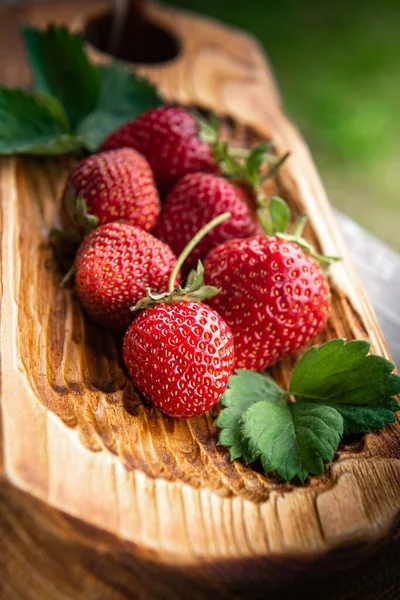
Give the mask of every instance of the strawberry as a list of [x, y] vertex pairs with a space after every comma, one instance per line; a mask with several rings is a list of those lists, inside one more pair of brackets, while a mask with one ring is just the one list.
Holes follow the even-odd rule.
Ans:
[[214, 249], [205, 260], [205, 283], [221, 288], [220, 294], [209, 301], [231, 327], [235, 339], [236, 360], [235, 367], [261, 371], [281, 359], [292, 354], [321, 332], [325, 324], [330, 310], [330, 298], [328, 282], [323, 271], [316, 261], [293, 242], [286, 241], [274, 236], [268, 237], [257, 236], [243, 240], [232, 240]]
[[148, 297], [140, 300], [132, 310], [144, 311], [134, 320], [125, 335], [123, 345], [123, 358], [134, 383], [149, 401], [171, 416], [183, 419], [202, 414], [218, 402], [226, 387], [234, 362], [234, 349], [232, 333], [227, 325], [216, 312], [201, 301], [218, 293], [218, 289], [203, 285], [203, 267], [199, 261], [196, 271], [191, 272], [183, 289], [180, 285], [174, 290], [175, 276], [192, 247], [214, 227], [230, 217], [229, 212], [217, 217], [203, 227], [189, 243], [179, 257], [169, 279], [167, 293], [155, 294], [148, 289]]
[[210, 307], [200, 302], [181, 301], [170, 304], [158, 304], [146, 310], [135, 319], [125, 334], [123, 344], [123, 359], [135, 384], [147, 399], [170, 416], [183, 419], [202, 414], [216, 404], [225, 390], [234, 362], [234, 347], [232, 333], [221, 317]]
[[[227, 143], [218, 141], [218, 122], [214, 116], [207, 122], [199, 116], [197, 120], [199, 127], [199, 135], [210, 144], [224, 177], [209, 173], [189, 173], [177, 182], [167, 197], [163, 212], [156, 230], [156, 235], [171, 247], [178, 255], [198, 229], [211, 219], [227, 210], [232, 214], [230, 220], [214, 229], [195, 247], [185, 263], [186, 270], [193, 268], [199, 259], [203, 259], [211, 249], [229, 239], [250, 237], [262, 232], [256, 213], [258, 208], [265, 205], [266, 201], [261, 186], [264, 181], [275, 174], [288, 155], [279, 158], [267, 153], [273, 144], [265, 142], [251, 150], [246, 150], [228, 147]], [[261, 169], [264, 162], [269, 162], [273, 165], [262, 178]]]
[[198, 260], [202, 260], [211, 249], [229, 239], [249, 237], [261, 232], [254, 208], [250, 206], [251, 200], [243, 187], [232, 183], [221, 177], [211, 174], [199, 173], [185, 175], [174, 187], [167, 198], [162, 215], [156, 230], [156, 236], [170, 246], [177, 256], [196, 233], [198, 229], [215, 217], [227, 211], [231, 213], [231, 218], [214, 229], [195, 247], [186, 261], [185, 266], [188, 270], [196, 266]]
[[125, 223], [110, 223], [101, 226], [86, 237], [80, 246], [75, 261], [75, 282], [78, 298], [89, 315], [96, 321], [103, 325], [118, 330], [126, 329], [132, 320], [133, 316], [130, 307], [146, 296], [146, 289], [150, 288], [157, 293], [165, 290], [176, 260], [169, 247], [142, 229]]
[[160, 201], [150, 167], [146, 159], [132, 148], [123, 148], [118, 150], [97, 154], [84, 159], [75, 167], [70, 176], [64, 193], [63, 204], [64, 211], [70, 219], [70, 228], [78, 237], [82, 238], [83, 234], [99, 225], [119, 220], [123, 220], [150, 232], [154, 227], [160, 212]]
[[174, 183], [187, 174], [199, 171], [206, 172], [216, 172], [218, 168], [211, 145], [198, 137], [198, 126], [194, 117], [186, 110], [169, 106], [164, 106], [148, 111], [136, 119], [124, 125], [105, 140], [100, 150], [110, 150], [125, 147], [133, 148], [145, 156], [149, 162], [159, 189], [164, 193], [168, 192], [172, 187]]
[[326, 323], [330, 308], [330, 293], [327, 278], [320, 263], [326, 266], [338, 259], [316, 255], [311, 246], [301, 236], [305, 223], [305, 218], [300, 216], [290, 235], [286, 231], [290, 213], [285, 201], [274, 197], [270, 204], [270, 213], [261, 214], [264, 226], [270, 228], [275, 235], [257, 236], [240, 240], [230, 240], [212, 250], [205, 260], [204, 269], [205, 284], [220, 288], [220, 293], [209, 300], [209, 304], [218, 312], [231, 328], [234, 337], [236, 358], [235, 367], [261, 371], [281, 359], [294, 353], [320, 333]]

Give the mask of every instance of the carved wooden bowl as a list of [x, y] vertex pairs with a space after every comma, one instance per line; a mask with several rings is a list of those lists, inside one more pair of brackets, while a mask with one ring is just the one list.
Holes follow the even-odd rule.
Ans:
[[[203, 598], [212, 593], [219, 598], [266, 598], [307, 588], [310, 597], [325, 598], [395, 598], [399, 577], [392, 550], [380, 550], [377, 542], [395, 543], [400, 505], [400, 462], [399, 423], [342, 446], [322, 477], [310, 477], [305, 486], [285, 485], [229, 458], [227, 450], [217, 445], [217, 432], [209, 415], [185, 421], [172, 420], [139, 399], [121, 362], [120, 339], [98, 328], [84, 316], [72, 291], [59, 287], [60, 274], [46, 236], [57, 218], [59, 197], [71, 164], [71, 159], [0, 159], [2, 271], [1, 330], [1, 463], [0, 527], [4, 548], [0, 562], [4, 600], [41, 599]], [[306, 235], [322, 251], [345, 258], [332, 268], [332, 315], [318, 343], [334, 337], [370, 339], [373, 352], [389, 357], [381, 331], [353, 267], [306, 145], [282, 112], [278, 93], [263, 51], [252, 37], [206, 19], [151, 4], [146, 11], [149, 20], [173, 35], [180, 49], [178, 55], [165, 63], [134, 66], [156, 84], [167, 101], [214, 111], [221, 117], [221, 134], [235, 144], [249, 146], [263, 139], [273, 140], [278, 155], [290, 150], [291, 155], [267, 190], [285, 197], [295, 214], [306, 211], [311, 218]], [[103, 2], [62, 0], [54, 4], [45, 3], [0, 11], [0, 65], [4, 84], [27, 84], [28, 73], [17, 37], [16, 25], [28, 21], [40, 27], [54, 20], [79, 29], [106, 10]], [[286, 383], [295, 361], [286, 360], [273, 369], [273, 376]], [[345, 579], [329, 578], [329, 570], [352, 567]], [[109, 56], [90, 45], [91, 57], [96, 60], [110, 60]], [[357, 562], [376, 549], [373, 559], [357, 568]]]

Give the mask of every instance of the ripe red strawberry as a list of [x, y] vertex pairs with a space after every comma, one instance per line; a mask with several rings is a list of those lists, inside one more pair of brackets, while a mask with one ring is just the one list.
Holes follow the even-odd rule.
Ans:
[[234, 349], [232, 333], [220, 316], [208, 306], [200, 302], [180, 301], [172, 304], [158, 304], [140, 314], [131, 325], [125, 335], [123, 345], [123, 355], [124, 361], [135, 384], [149, 401], [153, 403], [168, 415], [183, 419], [202, 414], [218, 402], [227, 385], [234, 364]]
[[63, 204], [64, 210], [71, 219], [73, 229], [79, 229], [81, 234], [97, 225], [122, 220], [139, 227], [147, 231], [151, 231], [155, 225], [160, 212], [160, 202], [158, 194], [150, 167], [146, 159], [136, 151], [130, 148], [123, 149], [97, 154], [84, 159], [75, 167], [71, 174], [65, 190]]
[[231, 213], [231, 218], [214, 229], [199, 242], [189, 256], [185, 263], [186, 269], [194, 268], [198, 260], [202, 260], [211, 249], [229, 239], [249, 237], [261, 232], [255, 211], [250, 205], [250, 201], [243, 187], [232, 183], [221, 177], [212, 174], [196, 173], [187, 175], [178, 182], [167, 197], [163, 212], [156, 230], [156, 236], [169, 245], [176, 255], [180, 253], [201, 227], [217, 216], [227, 211]]
[[110, 223], [101, 226], [85, 238], [78, 250], [75, 262], [75, 284], [79, 299], [88, 314], [96, 321], [110, 328], [122, 330], [128, 327], [133, 317], [130, 307], [146, 296], [147, 288], [151, 288], [155, 292], [162, 292], [167, 288], [169, 277], [177, 261], [170, 248], [148, 233], [137, 227], [123, 223]]
[[257, 236], [249, 239], [229, 241], [214, 249], [205, 260], [205, 283], [221, 289], [220, 293], [209, 300], [209, 304], [218, 311], [231, 328], [234, 337], [236, 358], [235, 367], [261, 371], [284, 357], [292, 354], [321, 332], [326, 322], [330, 307], [330, 294], [327, 279], [319, 264], [296, 244], [274, 236], [268, 237]]
[[109, 136], [102, 145], [101, 150], [108, 150], [120, 148], [125, 146], [133, 148], [145, 156], [149, 162], [159, 189], [164, 193], [169, 191], [175, 182], [187, 174], [199, 171], [208, 172], [216, 172], [218, 168], [211, 145], [199, 139], [198, 134], [198, 126], [194, 117], [185, 110], [169, 106], [165, 106], [149, 110], [138, 118], [126, 124]]

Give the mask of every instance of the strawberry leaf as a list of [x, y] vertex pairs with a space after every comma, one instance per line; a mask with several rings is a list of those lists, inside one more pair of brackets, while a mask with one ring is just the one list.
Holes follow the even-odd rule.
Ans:
[[0, 118], [2, 125], [0, 136], [0, 154], [22, 153], [33, 154], [59, 154], [84, 150], [95, 151], [108, 134], [129, 120], [134, 118], [146, 110], [160, 105], [161, 101], [153, 86], [117, 65], [107, 66], [96, 66], [91, 64], [85, 52], [83, 41], [79, 35], [71, 34], [65, 27], [51, 26], [44, 31], [29, 27], [22, 29], [33, 77], [35, 95], [30, 95], [20, 90], [0, 89]]
[[242, 457], [246, 463], [253, 462], [256, 458], [251, 451], [247, 442], [242, 433], [242, 416], [251, 406], [258, 402], [267, 400], [272, 402], [276, 402], [282, 397], [283, 391], [270, 377], [249, 371], [245, 370], [238, 370], [235, 374], [230, 377], [227, 390], [224, 393], [220, 401], [222, 405], [226, 407], [220, 414], [216, 421], [217, 427], [221, 428], [219, 439], [220, 444], [229, 447], [230, 454], [233, 459]]
[[252, 454], [259, 457], [266, 473], [276, 472], [286, 481], [290, 481], [297, 477], [303, 482], [307, 477], [309, 473], [319, 475], [324, 472], [324, 461], [331, 461], [338, 446], [343, 430], [343, 420], [341, 416], [334, 408], [311, 402], [307, 403], [293, 403], [282, 399], [277, 402], [261, 401], [250, 407], [244, 414], [242, 418], [243, 423], [242, 432]]
[[64, 27], [57, 27], [53, 25], [42, 31], [31, 27], [24, 27], [23, 35], [33, 76], [34, 88], [37, 93], [44, 94], [57, 98], [64, 108], [72, 130], [91, 112], [96, 108], [100, 94], [100, 76], [95, 66], [91, 64], [85, 52], [82, 37], [71, 33]]
[[[400, 393], [400, 377], [393, 373], [394, 366], [390, 361], [375, 355], [368, 355], [371, 343], [363, 341], [354, 341], [347, 343], [342, 339], [335, 339], [307, 351], [294, 368], [288, 393], [284, 392], [271, 378], [244, 369], [229, 378], [228, 387], [220, 401], [224, 407], [216, 421], [216, 425], [221, 428], [219, 442], [228, 447], [232, 458], [241, 458], [248, 464], [259, 458], [266, 473], [275, 471], [287, 482], [297, 477], [303, 482], [309, 473], [317, 475], [323, 473], [325, 461], [331, 461], [343, 433], [363, 433], [373, 429], [380, 429], [395, 421], [394, 413], [400, 410], [400, 405], [394, 396]], [[295, 402], [289, 400], [289, 395], [295, 398]]]
[[42, 98], [37, 98], [20, 90], [9, 90], [5, 88], [0, 88], [0, 121], [1, 125], [0, 132], [0, 154], [22, 153], [29, 154], [61, 154], [76, 151], [79, 147], [79, 141], [71, 135], [63, 109], [56, 99], [46, 97]]
[[396, 399], [389, 397], [383, 405], [369, 406], [371, 405], [356, 405], [341, 403], [324, 403], [325, 405], [333, 407], [342, 415], [344, 423], [344, 433], [365, 433], [372, 429], [380, 429], [384, 428], [386, 423], [394, 423], [396, 420], [394, 413], [400, 410], [400, 406]]
[[[310, 255], [320, 264], [323, 269], [327, 269], [331, 264], [340, 260], [338, 257], [321, 255], [317, 253], [311, 244], [303, 237], [303, 233], [307, 220], [307, 215], [303, 214], [298, 217], [291, 228], [291, 232], [287, 232], [291, 217], [291, 211], [286, 201], [279, 197], [272, 197], [268, 204], [262, 192], [257, 192], [257, 199], [259, 206], [257, 213], [258, 219], [265, 235], [269, 236], [274, 235], [284, 240], [292, 242], [301, 247], [303, 251]], [[274, 165], [267, 174], [267, 178], [271, 176], [271, 171], [278, 166]], [[280, 163], [285, 159], [285, 156]]]
[[318, 347], [316, 346], [306, 352], [296, 365], [292, 374], [289, 392], [295, 396], [298, 401], [310, 401], [331, 402], [361, 405], [384, 405], [388, 398], [400, 393], [400, 377], [392, 373], [394, 366], [391, 362], [379, 356], [369, 355], [370, 343], [366, 341], [352, 341], [348, 343], [343, 339], [334, 339]]
[[118, 66], [98, 66], [97, 71], [100, 78], [100, 98], [95, 110], [82, 122], [78, 129], [78, 133], [83, 139], [85, 147], [90, 151], [95, 151], [110, 133], [132, 119], [138, 116], [150, 108], [160, 106], [162, 102], [155, 89], [151, 84]]

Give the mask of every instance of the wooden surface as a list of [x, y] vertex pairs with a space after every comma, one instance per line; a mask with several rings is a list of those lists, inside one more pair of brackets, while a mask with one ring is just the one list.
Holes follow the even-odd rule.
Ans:
[[[119, 339], [101, 331], [84, 317], [72, 293], [57, 286], [60, 276], [46, 237], [57, 216], [57, 201], [70, 165], [69, 160], [8, 158], [0, 160], [0, 188], [2, 240], [1, 361], [1, 466], [0, 530], [5, 549], [0, 560], [2, 600], [72, 598], [205, 598], [210, 592], [221, 598], [272, 597], [277, 589], [314, 589], [316, 598], [360, 597], [395, 600], [400, 583], [397, 545], [400, 502], [400, 459], [399, 424], [344, 445], [324, 477], [312, 478], [302, 487], [283, 485], [235, 462], [216, 443], [216, 433], [209, 415], [186, 422], [174, 421], [141, 403], [121, 366]], [[312, 216], [308, 236], [323, 251], [345, 257], [332, 271], [333, 313], [321, 340], [339, 336], [371, 339], [374, 351], [388, 357], [388, 351], [373, 312], [351, 263], [333, 214], [307, 150], [293, 126], [282, 115], [277, 91], [261, 50], [251, 37], [199, 18], [152, 5], [149, 17], [174, 33], [181, 43], [181, 55], [172, 62], [139, 69], [155, 82], [167, 100], [184, 104], [194, 104], [229, 117], [223, 120], [222, 135], [241, 145], [272, 138], [280, 154], [289, 149], [292, 156], [268, 190], [286, 197], [295, 213], [304, 210]], [[16, 25], [28, 21], [41, 26], [53, 19], [79, 29], [102, 2], [61, 2], [0, 12], [0, 71], [5, 83], [28, 85], [29, 77], [16, 33]], [[336, 577], [320, 585], [315, 573], [354, 566], [353, 578], [342, 582]], [[275, 377], [285, 382], [293, 364], [289, 359], [274, 369]], [[355, 564], [374, 550], [378, 552], [363, 571]], [[384, 555], [377, 545], [383, 538], [387, 545]], [[93, 49], [91, 53], [96, 60], [108, 59]]]
[[[400, 367], [400, 319], [398, 315], [398, 308], [400, 301], [400, 289], [398, 284], [400, 277], [400, 255], [360, 227], [345, 215], [338, 213], [337, 218], [341, 232], [350, 250], [351, 258], [354, 262], [363, 285], [371, 302], [385, 337], [386, 341], [396, 365]], [[19, 43], [16, 28], [9, 28], [9, 23], [11, 11], [8, 11], [7, 19], [3, 22], [2, 37], [0, 41], [0, 50], [2, 70], [0, 74], [0, 83], [14, 85], [29, 82], [28, 74], [26, 68], [21, 71], [14, 68], [14, 60], [10, 62], [9, 57], [17, 52], [16, 63], [20, 57], [21, 47]], [[25, 4], [23, 0], [0, 0], [0, 4]], [[29, 18], [34, 18], [34, 11], [30, 10]], [[65, 16], [72, 18], [70, 10]], [[383, 239], [385, 232], [381, 232]], [[23, 13], [27, 14], [25, 7]], [[16, 12], [14, 18], [18, 19]]]

